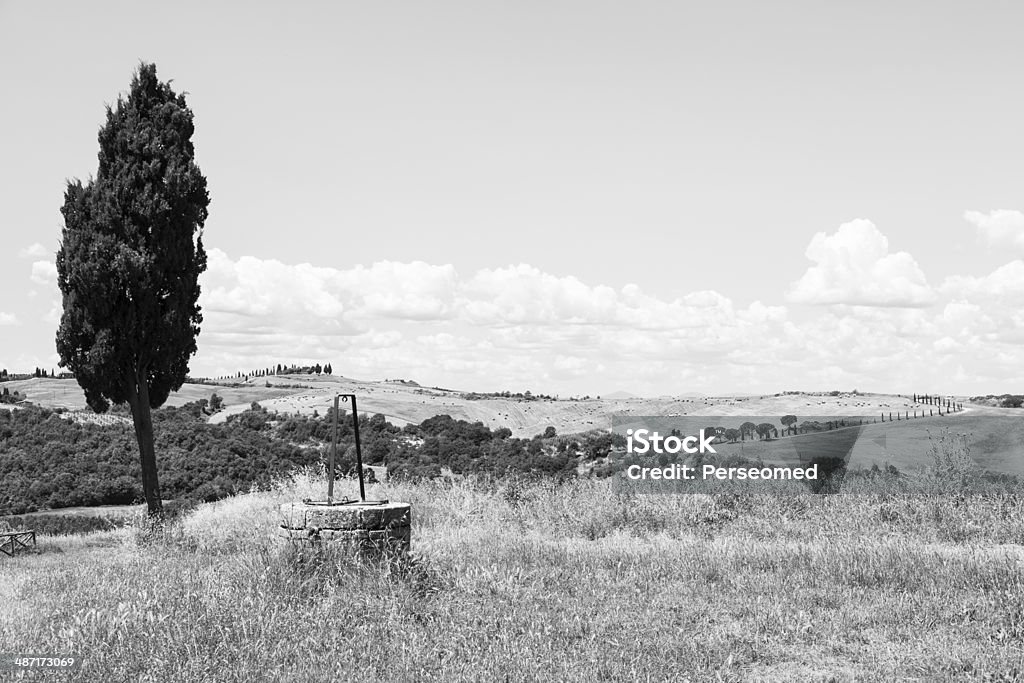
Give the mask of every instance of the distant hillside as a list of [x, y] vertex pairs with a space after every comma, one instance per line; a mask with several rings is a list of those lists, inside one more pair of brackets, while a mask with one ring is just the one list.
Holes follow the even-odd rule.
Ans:
[[[74, 379], [33, 378], [0, 383], [0, 389], [7, 388], [12, 392], [17, 391], [26, 396], [28, 401], [39, 406], [51, 408], [64, 408], [68, 410], [83, 410], [87, 409], [83, 392]], [[171, 394], [166, 405], [176, 407], [204, 398], [208, 399], [214, 392], [223, 398], [226, 405], [237, 404], [249, 405], [251, 402], [295, 393], [296, 389], [276, 388], [267, 388], [264, 382], [251, 381], [246, 383], [239, 380], [240, 386], [198, 384], [184, 384], [180, 391]]]
[[[269, 410], [290, 414], [326, 414], [336, 393], [356, 393], [361, 414], [382, 414], [394, 425], [416, 424], [440, 414], [472, 422], [479, 421], [491, 428], [507, 427], [516, 437], [531, 437], [553, 426], [560, 435], [597, 429], [610, 429], [612, 414], [644, 416], [667, 415], [868, 415], [928, 408], [908, 397], [876, 394], [830, 393], [797, 393], [720, 397], [704, 397], [687, 394], [671, 397], [645, 398], [611, 395], [583, 400], [568, 399], [479, 397], [455, 390], [423, 387], [411, 380], [362, 381], [339, 376], [296, 374], [234, 380], [220, 384], [187, 384], [169, 398], [167, 405], [177, 406], [216, 394], [224, 400], [225, 409], [211, 417], [211, 423], [221, 423], [257, 402]], [[1, 385], [25, 394], [31, 402], [42, 406], [75, 410], [85, 408], [84, 396], [74, 380], [29, 379], [6, 382]], [[986, 406], [969, 406], [970, 410], [1003, 411]]]

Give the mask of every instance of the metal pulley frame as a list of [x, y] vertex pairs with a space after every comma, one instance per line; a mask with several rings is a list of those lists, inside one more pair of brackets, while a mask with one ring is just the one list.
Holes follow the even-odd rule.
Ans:
[[[357, 406], [355, 394], [339, 394], [334, 396], [334, 407], [332, 423], [332, 434], [331, 449], [328, 470], [328, 488], [326, 501], [318, 501], [304, 500], [303, 502], [310, 505], [325, 505], [329, 506], [354, 504], [371, 505], [382, 505], [388, 503], [387, 499], [366, 501]], [[359, 484], [359, 500], [346, 499], [335, 501], [333, 497], [335, 476], [335, 465], [337, 454], [338, 437], [339, 407], [340, 401], [348, 402], [350, 400], [352, 405], [353, 427], [355, 439], [358, 478]]]

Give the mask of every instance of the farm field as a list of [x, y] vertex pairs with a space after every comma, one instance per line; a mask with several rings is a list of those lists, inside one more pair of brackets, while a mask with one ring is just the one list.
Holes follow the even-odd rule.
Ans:
[[[84, 393], [74, 379], [33, 378], [25, 380], [15, 380], [4, 382], [2, 386], [25, 395], [30, 402], [48, 408], [61, 408], [71, 411], [85, 411], [89, 410], [85, 402]], [[177, 407], [201, 399], [209, 399], [212, 393], [216, 393], [224, 399], [226, 405], [236, 404], [248, 406], [253, 402], [290, 394], [295, 390], [268, 388], [263, 384], [254, 384], [250, 387], [217, 386], [200, 384], [186, 384], [177, 392], [172, 392], [165, 405]]]
[[[886, 412], [928, 409], [925, 404], [912, 402], [911, 398], [882, 394], [852, 394], [798, 393], [757, 396], [624, 398], [539, 400], [525, 401], [501, 398], [466, 399], [461, 391], [423, 387], [395, 381], [362, 381], [339, 376], [285, 375], [251, 378], [241, 387], [188, 383], [168, 398], [167, 406], [178, 406], [217, 394], [224, 400], [225, 409], [210, 417], [211, 422], [221, 422], [259, 402], [265, 409], [290, 414], [326, 414], [336, 393], [357, 393], [360, 412], [367, 414], [382, 413], [393, 425], [417, 424], [440, 413], [471, 422], [479, 421], [491, 428], [508, 427], [516, 437], [530, 437], [553, 425], [559, 434], [611, 428], [612, 415], [759, 415], [779, 417], [786, 414], [807, 415], [876, 415]], [[4, 382], [4, 386], [27, 395], [32, 402], [45, 407], [86, 410], [83, 393], [74, 380], [33, 379]], [[1019, 411], [979, 406], [967, 406], [973, 411], [991, 415], [1022, 415]], [[923, 419], [921, 424], [937, 424]]]
[[[84, 669], [61, 680], [296, 680], [492, 680], [855, 681], [900, 680], [1015, 681], [1024, 674], [1020, 644], [1024, 631], [1024, 504], [1020, 496], [961, 495], [956, 506], [941, 496], [853, 495], [762, 498], [683, 496], [615, 496], [606, 481], [432, 483], [372, 486], [368, 494], [413, 504], [413, 560], [361, 565], [344, 558], [300, 558], [275, 540], [279, 504], [323, 494], [323, 480], [299, 474], [263, 493], [238, 496], [192, 510], [163, 536], [149, 542], [136, 528], [42, 540], [40, 553], [0, 562], [0, 638], [10, 649], [70, 653], [83, 658]], [[342, 493], [354, 493], [353, 482], [341, 482]]]

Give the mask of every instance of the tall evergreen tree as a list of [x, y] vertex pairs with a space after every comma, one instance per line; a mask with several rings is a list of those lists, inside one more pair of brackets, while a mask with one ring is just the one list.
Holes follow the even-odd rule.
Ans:
[[57, 261], [58, 281], [63, 297], [63, 313], [56, 341], [62, 364], [70, 369], [84, 390], [88, 405], [96, 412], [105, 412], [111, 404], [130, 404], [141, 459], [143, 488], [150, 515], [162, 516], [151, 412], [183, 384], [201, 325], [198, 278], [208, 263], [201, 239], [209, 202], [205, 178], [194, 161], [193, 114], [182, 95], [175, 93], [169, 84], [158, 80], [155, 64], [141, 64], [132, 78], [128, 94], [106, 109], [106, 121], [99, 133], [98, 172], [86, 185], [77, 180], [68, 183], [62, 210], [65, 222]]

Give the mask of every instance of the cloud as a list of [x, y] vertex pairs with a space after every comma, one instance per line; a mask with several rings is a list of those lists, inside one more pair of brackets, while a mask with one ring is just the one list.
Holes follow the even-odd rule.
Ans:
[[[220, 375], [285, 363], [331, 362], [336, 373], [364, 378], [403, 377], [431, 385], [473, 390], [514, 390], [581, 395], [616, 386], [641, 394], [677, 394], [693, 391], [777, 391], [783, 389], [942, 390], [947, 380], [980, 394], [1024, 382], [1024, 257], [983, 275], [953, 275], [933, 289], [910, 254], [890, 251], [887, 238], [869, 221], [860, 220], [842, 225], [834, 233], [814, 235], [806, 250], [810, 265], [787, 294], [790, 301], [824, 305], [820, 308], [785, 307], [770, 293], [748, 305], [707, 289], [668, 298], [634, 284], [617, 287], [549, 273], [527, 263], [460, 272], [451, 264], [380, 262], [343, 268], [296, 264], [209, 250], [209, 268], [201, 278], [204, 320], [192, 369], [195, 375]], [[15, 326], [42, 318], [55, 325], [61, 313], [55, 266], [46, 254], [31, 261], [31, 281], [41, 285], [32, 307], [0, 314], [0, 326]], [[1012, 244], [1014, 212], [968, 213], [968, 218], [996, 240]], [[18, 253], [39, 253], [36, 244]]]
[[[821, 288], [847, 295], [822, 297], [828, 308], [793, 310], [759, 301], [744, 306], [715, 291], [700, 290], [667, 300], [632, 284], [617, 288], [545, 272], [527, 263], [460, 274], [452, 265], [385, 262], [342, 269], [240, 257], [212, 249], [201, 300], [205, 315], [194, 374], [225, 374], [287, 362], [331, 362], [336, 373], [363, 378], [402, 377], [430, 385], [475, 390], [531, 390], [535, 392], [593, 394], [610, 385], [643, 394], [842, 388], [904, 390], [961, 376], [963, 390], [981, 393], [1024, 380], [1024, 261], [1015, 261], [982, 277], [952, 276], [932, 291], [908, 254], [890, 254], [885, 238], [866, 220], [814, 239], [807, 253], [815, 263], [802, 282], [820, 277]], [[904, 283], [904, 300], [882, 297], [879, 282]], [[856, 289], [850, 281], [857, 276], [871, 282]]]
[[990, 274], [981, 277], [967, 276], [951, 276], [943, 282], [941, 289], [944, 293], [952, 297], [973, 299], [985, 301], [991, 306], [1000, 304], [1015, 305], [1024, 304], [1024, 260], [1015, 260], [998, 268]]
[[244, 256], [234, 262], [218, 248], [208, 251], [208, 268], [201, 281], [204, 308], [210, 311], [255, 317], [307, 315], [322, 318], [339, 316], [344, 308], [342, 302], [331, 293], [328, 280], [334, 271], [305, 264], [290, 267], [276, 260], [265, 260]]
[[32, 258], [39, 259], [46, 256], [52, 256], [53, 252], [48, 249], [38, 242], [30, 245], [19, 250], [18, 253], [19, 258]]
[[787, 313], [785, 307], [779, 306], [768, 306], [763, 304], [759, 301], [755, 301], [750, 305], [746, 311], [741, 311], [737, 314], [741, 320], [745, 320], [753, 323], [780, 322], [785, 320]]
[[328, 319], [375, 317], [428, 320], [446, 318], [452, 304], [455, 273], [453, 266], [434, 266], [419, 262], [408, 263], [378, 262], [369, 267], [360, 266], [347, 270], [313, 266], [309, 264], [287, 265], [275, 260], [264, 260], [246, 256], [234, 261], [217, 248], [208, 252], [208, 269], [202, 280], [204, 308], [211, 311], [251, 317], [275, 316], [289, 320], [296, 317]]
[[717, 292], [699, 291], [669, 302], [644, 293], [635, 285], [626, 285], [620, 292], [604, 285], [588, 285], [574, 277], [557, 277], [526, 264], [495, 269], [483, 269], [462, 278], [451, 265], [385, 262], [342, 270], [305, 264], [291, 265], [246, 256], [234, 261], [223, 252], [215, 249], [209, 251], [209, 268], [202, 281], [204, 310], [210, 313], [236, 316], [236, 324], [253, 329], [265, 325], [317, 331], [326, 320], [357, 333], [383, 321], [431, 323], [461, 323], [477, 326], [557, 326], [566, 330], [576, 326], [604, 326], [627, 329], [662, 330], [697, 329], [785, 317], [785, 308], [756, 304], [748, 311], [736, 312], [731, 301]]
[[36, 261], [32, 263], [30, 279], [34, 282], [41, 285], [52, 285], [56, 284], [57, 278], [57, 270], [55, 264], [49, 261]]
[[[1024, 260], [1014, 260], [983, 276], [951, 276], [944, 281], [941, 290], [951, 300], [946, 306], [939, 324], [955, 338], [964, 337], [983, 343], [989, 350], [976, 349], [978, 358], [984, 363], [996, 362], [1001, 357], [994, 351], [1002, 345], [1020, 345], [1024, 340], [1024, 313], [1020, 312], [1024, 304]], [[1016, 349], [1005, 349], [1013, 355], [1017, 355]]]
[[614, 355], [649, 362], [663, 355], [672, 358], [711, 356], [745, 345], [786, 321], [786, 308], [758, 303], [739, 309], [726, 297], [714, 291], [698, 291], [670, 301], [649, 295], [633, 284], [619, 289], [549, 274], [527, 264], [480, 270], [463, 277], [450, 265], [384, 262], [341, 269], [244, 257], [234, 259], [218, 249], [209, 250], [209, 267], [202, 279], [203, 331], [199, 341], [202, 367], [217, 364], [210, 374], [224, 374], [273, 362], [317, 360], [345, 357], [345, 365], [375, 376], [407, 376], [418, 370], [427, 375], [444, 369], [474, 387], [481, 378], [508, 383], [519, 377], [582, 378], [605, 366], [604, 359]]
[[361, 266], [338, 273], [335, 285], [349, 294], [351, 303], [362, 315], [411, 320], [444, 320], [452, 314], [457, 278], [454, 267], [450, 265], [435, 266], [422, 262], [400, 263], [384, 261], [375, 263], [368, 268]]
[[618, 298], [614, 290], [606, 286], [589, 287], [574, 277], [556, 277], [525, 264], [503, 268], [480, 270], [460, 287], [460, 313], [474, 323], [487, 325], [502, 324], [541, 324], [559, 321], [569, 324], [591, 324], [606, 322], [615, 316]]
[[992, 246], [1010, 246], [1024, 251], [1024, 213], [1014, 210], [993, 210], [986, 214], [978, 211], [966, 211], [963, 216], [968, 222], [974, 225], [985, 240]]
[[911, 255], [906, 252], [889, 253], [887, 238], [868, 220], [859, 219], [844, 224], [833, 234], [817, 233], [812, 239], [805, 253], [816, 265], [811, 266], [799, 280], [791, 286], [787, 299], [794, 303], [825, 305], [841, 304], [882, 307], [920, 307], [930, 305], [936, 301], [936, 294], [928, 284], [923, 273]]
[[[522, 264], [493, 270], [480, 270], [467, 280], [459, 282], [456, 316], [477, 325], [534, 325], [605, 326], [634, 330], [678, 330], [686, 328], [701, 329], [729, 324], [738, 317], [729, 299], [714, 291], [697, 291], [670, 302], [647, 294], [634, 284], [627, 284], [619, 291], [604, 285], [588, 285], [571, 276], [560, 277], [545, 273], [532, 266]], [[779, 315], [785, 309], [776, 309], [772, 314]]]

